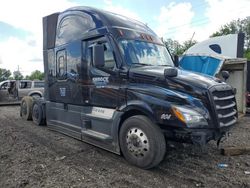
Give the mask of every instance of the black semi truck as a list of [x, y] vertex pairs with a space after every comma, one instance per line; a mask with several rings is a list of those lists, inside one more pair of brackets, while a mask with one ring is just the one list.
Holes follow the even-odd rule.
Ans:
[[44, 99], [34, 100], [28, 97], [24, 98], [21, 104], [21, 115], [27, 119], [33, 118], [34, 122], [39, 125], [46, 124], [52, 129], [123, 156], [132, 164], [145, 169], [151, 168], [160, 163], [166, 153], [166, 141], [171, 140], [190, 143], [204, 145], [211, 140], [219, 140], [236, 123], [238, 118], [235, 97], [235, 91], [231, 86], [216, 78], [190, 72], [178, 68], [178, 62], [174, 62], [161, 40], [157, 36], [147, 25], [120, 15], [87, 7], [74, 7], [60, 13], [55, 13], [43, 18], [43, 42], [44, 70], [46, 79]]

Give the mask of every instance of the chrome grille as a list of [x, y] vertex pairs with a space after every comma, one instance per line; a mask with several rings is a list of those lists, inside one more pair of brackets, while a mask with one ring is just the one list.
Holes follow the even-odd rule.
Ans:
[[227, 127], [232, 125], [236, 123], [238, 115], [237, 114], [237, 106], [234, 92], [230, 86], [228, 85], [222, 84], [224, 85], [217, 85], [211, 88], [210, 89], [211, 94], [214, 101], [215, 109], [216, 115], [217, 113], [219, 127]]

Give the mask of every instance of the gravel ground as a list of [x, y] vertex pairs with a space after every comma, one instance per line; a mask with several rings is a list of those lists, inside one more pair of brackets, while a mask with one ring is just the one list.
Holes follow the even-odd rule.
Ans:
[[[0, 107], [0, 188], [11, 187], [137, 187], [170, 187], [168, 188], [181, 187], [250, 187], [250, 171], [250, 155], [228, 156], [223, 156], [217, 148], [215, 142], [210, 142], [204, 150], [194, 146], [180, 144], [175, 147], [168, 146], [167, 153], [163, 162], [157, 167], [150, 170], [142, 170], [128, 164], [122, 157], [66, 136], [56, 132], [51, 131], [46, 127], [35, 126], [32, 122], [23, 121], [19, 116], [19, 106], [9, 106], [7, 107]], [[232, 130], [232, 135], [220, 146], [250, 146], [250, 117], [242, 117], [239, 122]], [[221, 168], [217, 166], [221, 163], [226, 163], [228, 167]]]

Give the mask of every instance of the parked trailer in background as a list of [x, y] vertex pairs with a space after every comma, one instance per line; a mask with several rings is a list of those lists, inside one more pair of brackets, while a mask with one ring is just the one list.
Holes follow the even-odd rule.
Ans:
[[38, 125], [46, 124], [50, 128], [118, 154], [122, 154], [131, 164], [146, 169], [152, 168], [160, 163], [166, 153], [166, 141], [171, 140], [196, 144], [204, 145], [211, 140], [220, 140], [237, 121], [237, 110], [234, 90], [231, 86], [216, 78], [188, 72], [175, 67], [170, 55], [162, 42], [152, 30], [143, 23], [112, 13], [88, 7], [74, 7], [63, 12], [50, 15], [43, 18], [43, 46], [45, 77], [45, 100], [33, 100], [28, 97], [24, 98], [21, 108], [22, 115], [26, 119], [32, 119]]

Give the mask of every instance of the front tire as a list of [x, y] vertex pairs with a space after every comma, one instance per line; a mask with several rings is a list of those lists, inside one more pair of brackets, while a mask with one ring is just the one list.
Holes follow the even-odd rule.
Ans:
[[122, 125], [119, 135], [120, 147], [123, 154], [126, 160], [130, 163], [138, 167], [145, 169], [149, 169], [156, 166], [163, 160], [166, 150], [166, 142], [163, 134], [158, 126], [153, 124], [151, 120], [146, 117], [141, 115], [136, 115], [138, 116], [133, 116], [126, 120]]

